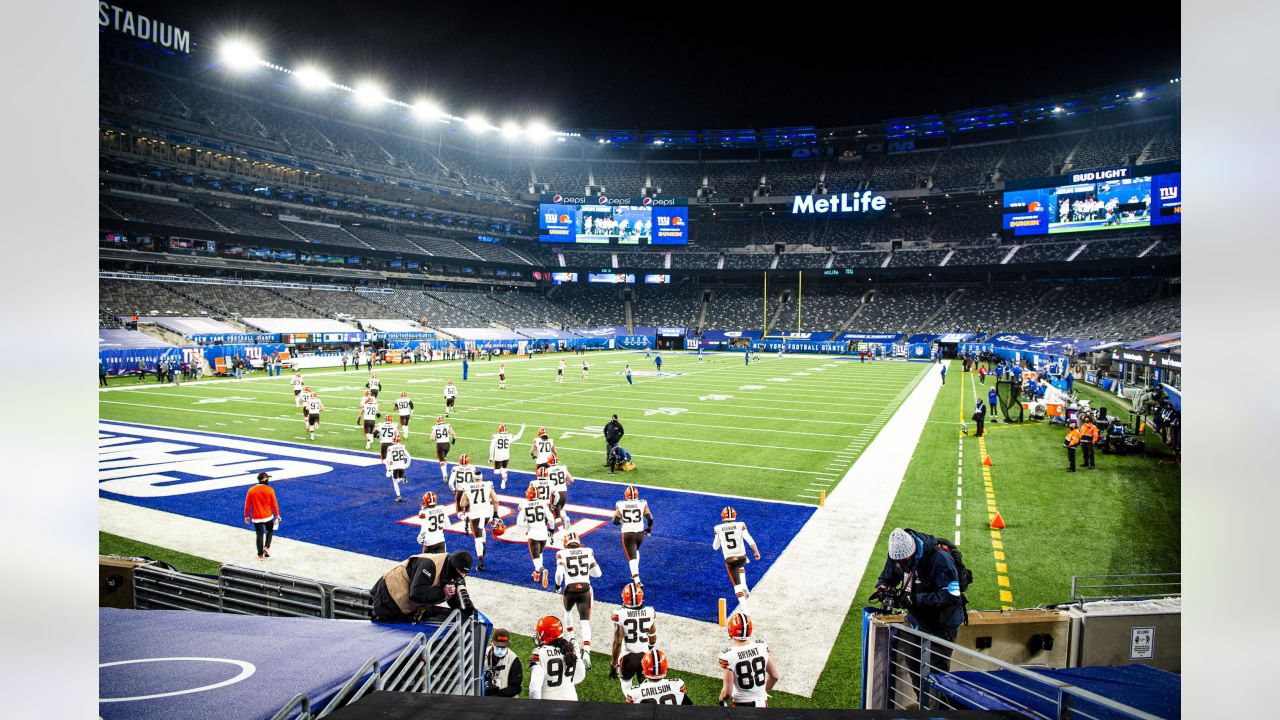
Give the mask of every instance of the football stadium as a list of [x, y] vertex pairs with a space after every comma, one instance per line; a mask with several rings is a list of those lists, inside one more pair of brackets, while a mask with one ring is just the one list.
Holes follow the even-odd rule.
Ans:
[[564, 714], [575, 700], [601, 715], [635, 703], [784, 708], [796, 714], [859, 709], [1028, 718], [1168, 718], [1181, 716], [1182, 92], [1175, 36], [1168, 73], [1075, 76], [1069, 85], [993, 103], [976, 85], [930, 113], [905, 99], [876, 116], [751, 129], [657, 130], [645, 115], [609, 130], [613, 115], [566, 125], [551, 114], [493, 115], [479, 74], [467, 99], [419, 94], [420, 79], [396, 75], [394, 52], [371, 49], [349, 64], [306, 54], [342, 33], [291, 42], [156, 7], [98, 3], [98, 332], [99, 716], [103, 718], [433, 717], [442, 712]]

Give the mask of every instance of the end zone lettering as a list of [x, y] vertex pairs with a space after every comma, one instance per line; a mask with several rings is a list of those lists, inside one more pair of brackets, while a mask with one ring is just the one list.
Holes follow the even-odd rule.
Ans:
[[791, 213], [796, 214], [867, 212], [884, 210], [887, 204], [886, 198], [879, 195], [873, 195], [870, 190], [862, 193], [842, 193], [827, 198], [815, 199], [813, 195], [794, 196]]

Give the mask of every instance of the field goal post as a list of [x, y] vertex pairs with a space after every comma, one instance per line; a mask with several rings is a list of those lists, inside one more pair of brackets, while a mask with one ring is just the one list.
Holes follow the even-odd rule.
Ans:
[[[768, 274], [766, 270], [763, 274], [762, 305], [762, 331], [761, 340], [774, 339], [781, 340], [785, 343], [788, 338], [786, 331], [775, 328], [775, 334], [770, 334], [767, 329], [768, 325]], [[802, 333], [803, 270], [798, 271], [795, 297], [796, 309], [796, 320], [795, 333]]]

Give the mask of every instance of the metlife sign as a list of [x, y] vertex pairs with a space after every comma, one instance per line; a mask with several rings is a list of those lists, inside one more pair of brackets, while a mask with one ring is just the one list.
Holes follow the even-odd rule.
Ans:
[[841, 193], [825, 197], [810, 195], [794, 195], [791, 211], [792, 215], [824, 214], [833, 215], [882, 211], [888, 206], [885, 196], [873, 195], [870, 190], [859, 193]]

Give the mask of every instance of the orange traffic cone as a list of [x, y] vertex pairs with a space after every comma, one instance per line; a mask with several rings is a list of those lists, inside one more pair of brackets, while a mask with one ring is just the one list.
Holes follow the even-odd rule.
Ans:
[[983, 466], [992, 466], [993, 464], [989, 455], [985, 457], [982, 463]]
[[1003, 529], [1006, 527], [1005, 523], [1002, 518], [1001, 514], [998, 511], [990, 524], [990, 528], [995, 529]]

